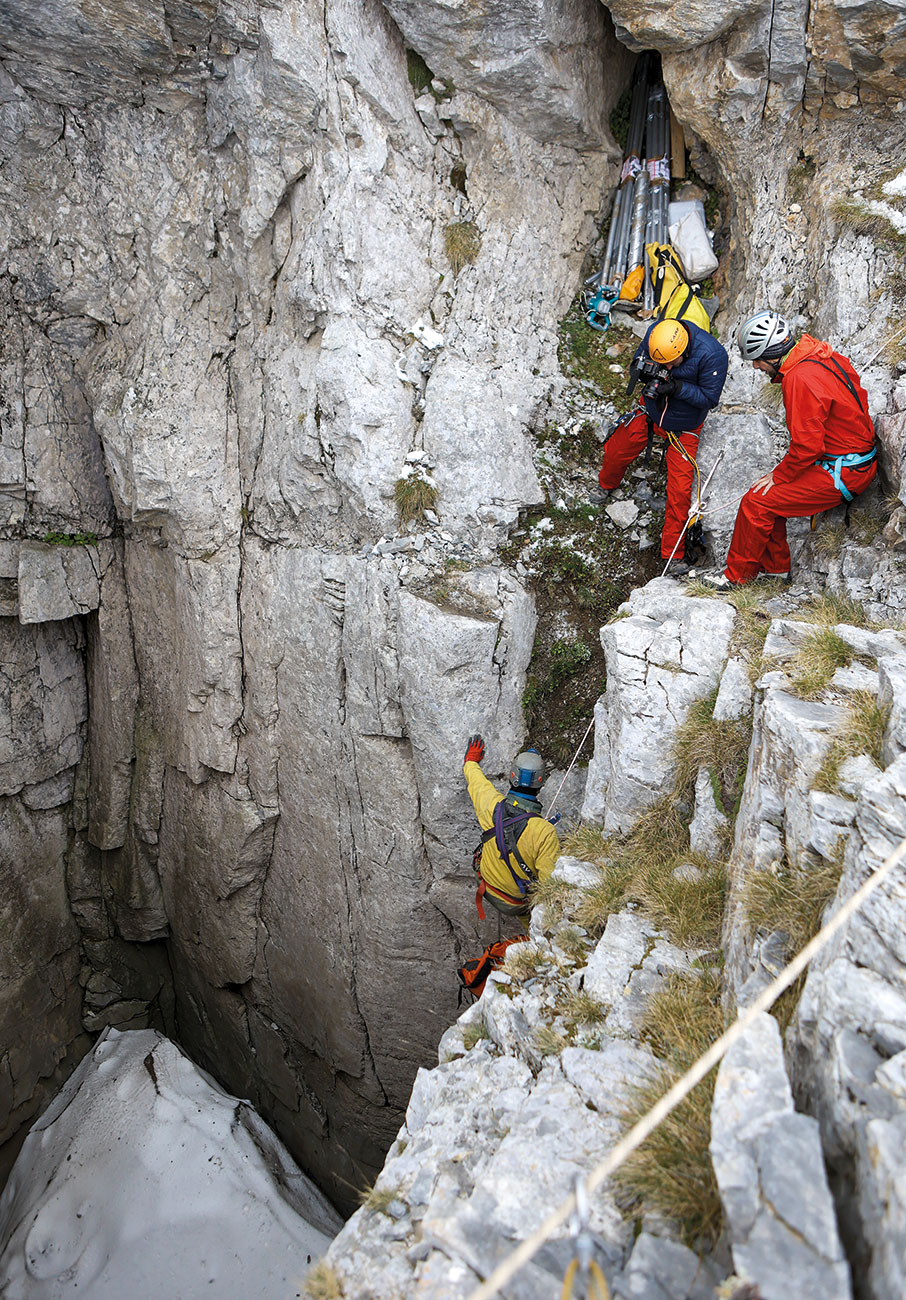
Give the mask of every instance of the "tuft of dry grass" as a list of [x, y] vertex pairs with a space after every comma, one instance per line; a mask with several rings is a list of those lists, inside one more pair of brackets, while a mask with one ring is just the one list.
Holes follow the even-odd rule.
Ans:
[[562, 838], [562, 846], [564, 854], [574, 856], [582, 861], [602, 866], [606, 863], [610, 846], [612, 842], [610, 837], [600, 828], [588, 825], [580, 825]]
[[862, 604], [847, 597], [825, 591], [822, 595], [813, 598], [796, 610], [795, 617], [798, 621], [809, 622], [832, 627], [837, 624], [845, 624], [866, 629], [872, 625]]
[[[573, 888], [564, 881], [549, 876], [544, 879], [539, 879], [530, 887], [529, 898], [531, 906], [544, 906], [546, 922], [551, 927], [564, 918], [567, 906], [573, 897]], [[572, 839], [570, 835], [564, 838], [564, 845]], [[564, 853], [572, 853], [571, 849], [564, 847]]]
[[566, 956], [571, 958], [579, 965], [585, 965], [588, 961], [590, 944], [587, 936], [577, 926], [569, 926], [560, 930], [555, 937], [555, 942], [557, 946]]
[[879, 704], [876, 696], [869, 690], [860, 690], [853, 693], [846, 720], [838, 732], [813, 784], [814, 789], [835, 794], [839, 787], [839, 770], [842, 763], [848, 758], [866, 754], [880, 767], [884, 767], [882, 755], [884, 738], [890, 711]]
[[[688, 832], [677, 806], [677, 795], [669, 795], [642, 813], [627, 836], [605, 840], [609, 860], [602, 866], [602, 883], [582, 891], [574, 912], [577, 922], [596, 936], [603, 932], [609, 915], [631, 902], [637, 902], [656, 925], [662, 928], [679, 945], [699, 944], [712, 945], [718, 940], [726, 888], [725, 866], [688, 851]], [[699, 868], [696, 880], [676, 875], [677, 869], [687, 862]]]
[[520, 942], [510, 945], [506, 950], [502, 970], [513, 978], [522, 981], [531, 977], [542, 958], [542, 954], [536, 943]]
[[304, 1284], [306, 1300], [343, 1300], [345, 1293], [339, 1278], [333, 1267], [324, 1260], [320, 1260], [312, 1266], [307, 1275]]
[[[641, 1203], [647, 1211], [662, 1215], [675, 1225], [682, 1239], [691, 1247], [706, 1246], [720, 1235], [722, 1216], [720, 1199], [709, 1151], [711, 1110], [716, 1067], [660, 1125], [615, 1175], [615, 1182], [631, 1205]], [[640, 1120], [725, 1028], [720, 1000], [720, 981], [716, 975], [704, 972], [693, 976], [673, 975], [664, 991], [650, 998], [641, 1033], [664, 1062], [646, 1082], [631, 1090], [622, 1117], [627, 1129]]]
[[490, 1034], [484, 1019], [481, 1018], [468, 1024], [463, 1031], [463, 1045], [465, 1050], [470, 1051], [481, 1039], [490, 1039]]
[[716, 689], [710, 696], [692, 705], [684, 723], [677, 731], [674, 746], [674, 757], [677, 765], [676, 796], [688, 802], [692, 799], [699, 770], [704, 766], [711, 773], [718, 804], [725, 813], [735, 810], [745, 772], [752, 729], [750, 719], [714, 720], [713, 713], [717, 695]]
[[408, 475], [397, 480], [394, 489], [394, 498], [400, 523], [424, 519], [426, 510], [435, 508], [438, 496], [437, 487], [418, 475]]
[[585, 991], [574, 991], [559, 1009], [568, 1031], [573, 1036], [581, 1026], [600, 1024], [605, 1018], [606, 1010], [603, 1004]]
[[814, 549], [818, 556], [825, 559], [832, 559], [838, 557], [842, 550], [846, 535], [846, 528], [843, 522], [825, 523], [819, 526], [814, 533], [813, 542]]
[[798, 865], [783, 863], [773, 868], [753, 872], [746, 881], [743, 894], [743, 908], [752, 931], [779, 932], [787, 935], [790, 955], [795, 955], [818, 932], [824, 912], [836, 893], [842, 871], [845, 837], [841, 836], [836, 854], [830, 859], [811, 860], [805, 857]]
[[448, 224], [444, 232], [444, 246], [446, 255], [454, 275], [458, 275], [462, 268], [476, 260], [481, 246], [481, 234], [474, 222], [465, 221]]
[[374, 1213], [386, 1213], [390, 1205], [398, 1197], [398, 1188], [391, 1186], [379, 1188], [376, 1184], [369, 1188], [364, 1188], [360, 1195], [360, 1204], [364, 1210]]
[[786, 667], [793, 689], [804, 699], [813, 699], [825, 689], [838, 668], [848, 665], [854, 657], [854, 649], [830, 626], [823, 626], [809, 636]]
[[568, 1040], [564, 1036], [551, 1026], [541, 1025], [535, 1028], [533, 1037], [536, 1046], [541, 1056], [559, 1055], [568, 1044]]

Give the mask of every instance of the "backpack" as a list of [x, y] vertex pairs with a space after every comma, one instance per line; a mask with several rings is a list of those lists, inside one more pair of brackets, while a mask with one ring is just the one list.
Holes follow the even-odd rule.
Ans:
[[668, 319], [687, 320], [709, 332], [711, 327], [710, 317], [700, 298], [698, 288], [688, 282], [683, 264], [677, 253], [669, 244], [649, 243], [646, 247], [653, 283], [657, 322]]
[[[517, 841], [531, 817], [543, 817], [543, 813], [523, 808], [517, 801], [508, 796], [497, 803], [493, 812], [494, 823], [492, 828], [483, 834], [473, 853], [473, 870], [479, 870], [482, 849], [489, 840], [495, 838], [496, 846], [516, 885], [520, 896], [524, 897], [530, 884], [535, 880], [535, 873], [525, 862], [517, 847]], [[529, 880], [522, 878], [514, 871], [510, 862], [512, 855]]]
[[510, 939], [498, 940], [486, 947], [480, 957], [467, 962], [456, 971], [461, 984], [459, 995], [460, 1005], [464, 991], [470, 993], [475, 1001], [481, 996], [487, 979], [493, 970], [498, 969], [504, 962], [507, 949], [511, 944], [528, 941], [528, 935], [521, 935]]

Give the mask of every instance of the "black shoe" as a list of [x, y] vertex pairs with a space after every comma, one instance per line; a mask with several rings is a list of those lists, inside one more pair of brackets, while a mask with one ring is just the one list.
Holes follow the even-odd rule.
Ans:
[[588, 504], [595, 506], [604, 506], [609, 500], [613, 490], [604, 490], [599, 487], [594, 489], [589, 493], [588, 500]]
[[756, 575], [755, 581], [772, 581], [788, 585], [791, 583], [791, 572], [779, 573], [762, 572]]
[[665, 567], [663, 576], [672, 577], [683, 577], [688, 575], [693, 566], [683, 559], [677, 559], [675, 558], [665, 562]]

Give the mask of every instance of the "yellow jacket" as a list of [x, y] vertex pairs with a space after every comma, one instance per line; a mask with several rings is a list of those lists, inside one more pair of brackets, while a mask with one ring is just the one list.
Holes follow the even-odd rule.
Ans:
[[[531, 817], [517, 840], [518, 850], [529, 868], [534, 871], [539, 879], [545, 879], [551, 875], [560, 852], [560, 844], [555, 828], [542, 817]], [[468, 790], [482, 832], [492, 829], [494, 808], [505, 798], [485, 776], [477, 762], [466, 762], [463, 767]], [[507, 902], [520, 902], [521, 896], [510, 870], [504, 862], [493, 838], [483, 845], [480, 867], [480, 873], [490, 893], [502, 896]], [[514, 857], [509, 857], [513, 870], [523, 881], [527, 878]]]

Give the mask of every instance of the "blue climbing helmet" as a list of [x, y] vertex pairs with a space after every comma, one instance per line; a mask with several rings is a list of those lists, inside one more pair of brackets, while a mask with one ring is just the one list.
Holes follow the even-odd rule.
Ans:
[[514, 791], [534, 796], [543, 784], [546, 777], [546, 766], [538, 751], [532, 747], [521, 752], [514, 758], [509, 775], [510, 785]]

